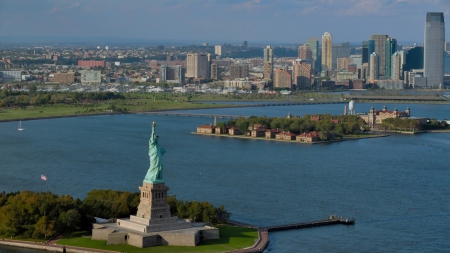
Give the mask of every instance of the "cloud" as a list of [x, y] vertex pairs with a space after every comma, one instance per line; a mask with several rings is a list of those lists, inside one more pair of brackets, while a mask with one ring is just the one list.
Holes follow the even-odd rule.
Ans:
[[313, 7], [306, 8], [300, 13], [302, 14], [306, 14], [316, 11], [318, 8], [318, 6], [311, 6]]

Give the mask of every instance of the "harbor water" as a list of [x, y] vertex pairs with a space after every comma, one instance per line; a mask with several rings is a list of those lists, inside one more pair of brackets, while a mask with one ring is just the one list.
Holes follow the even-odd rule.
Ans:
[[[164, 157], [164, 176], [170, 195], [176, 195], [178, 199], [208, 201], [215, 205], [223, 205], [233, 214], [231, 219], [260, 226], [269, 226], [326, 219], [330, 215], [335, 214], [357, 219], [354, 226], [339, 225], [270, 233], [269, 252], [448, 252], [450, 245], [448, 226], [450, 222], [450, 169], [448, 164], [450, 153], [450, 133], [430, 133], [415, 135], [403, 135], [312, 145], [293, 143], [193, 135], [197, 125], [213, 123], [213, 118], [163, 116], [132, 114], [22, 121], [25, 131], [17, 131], [18, 122], [0, 123], [0, 191], [49, 191], [59, 194], [69, 194], [82, 200], [91, 189], [109, 189], [129, 191], [138, 191], [149, 165], [148, 144], [152, 122], [156, 121], [160, 145], [168, 150]], [[195, 113], [252, 116], [279, 116], [323, 113], [343, 114], [343, 103], [317, 105], [279, 106], [205, 110], [197, 110]], [[450, 105], [400, 104], [387, 104], [388, 109], [403, 109], [410, 106], [412, 116], [442, 119], [450, 117]], [[371, 106], [380, 109], [384, 104], [356, 104], [356, 112], [369, 111]], [[0, 246], [0, 252], [39, 252]], [[40, 181], [41, 173], [47, 177], [47, 181]]]

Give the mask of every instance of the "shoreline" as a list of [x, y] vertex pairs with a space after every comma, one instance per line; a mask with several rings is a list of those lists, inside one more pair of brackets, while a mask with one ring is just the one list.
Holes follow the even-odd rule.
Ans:
[[322, 144], [352, 140], [356, 140], [372, 138], [376, 138], [387, 137], [391, 135], [389, 134], [371, 134], [367, 136], [352, 137], [348, 136], [344, 136], [342, 139], [325, 141], [311, 142], [302, 142], [294, 140], [281, 140], [273, 138], [258, 137], [254, 137], [241, 135], [217, 134], [199, 133], [195, 132], [191, 132], [191, 134], [197, 135], [210, 136], [224, 137], [231, 138], [246, 139], [253, 140], [257, 140], [272, 141], [289, 143], [308, 144], [308, 145], [317, 144]]
[[119, 251], [112, 251], [89, 248], [70, 246], [54, 244], [50, 244], [34, 242], [20, 241], [21, 240], [0, 239], [0, 245], [2, 245], [17, 248], [25, 248], [45, 251], [58, 252], [64, 252], [81, 253], [114, 253]]
[[[4, 119], [0, 119], [0, 123], [5, 122], [12, 122], [21, 120], [25, 121], [32, 120], [48, 119], [65, 118], [73, 117], [96, 116], [110, 115], [125, 114], [147, 114], [163, 112], [195, 110], [218, 109], [235, 108], [260, 107], [269, 106], [285, 106], [308, 105], [331, 104], [345, 104], [349, 101], [305, 101], [301, 102], [289, 101], [221, 101], [206, 101], [192, 101], [192, 103], [197, 103], [201, 104], [204, 103], [227, 102], [231, 103], [231, 104], [225, 104], [218, 106], [214, 107], [180, 108], [158, 109], [138, 111], [114, 112], [105, 112], [86, 114], [74, 114], [68, 115], [50, 116], [32, 117], [24, 118]], [[418, 104], [427, 104], [446, 105], [450, 104], [450, 100], [449, 102], [434, 103], [429, 101], [419, 102], [421, 101], [386, 101], [374, 100], [372, 101], [357, 101], [360, 103], [381, 103]], [[255, 102], [255, 104], [232, 104], [231, 102]], [[425, 132], [437, 131], [435, 130], [430, 130]]]

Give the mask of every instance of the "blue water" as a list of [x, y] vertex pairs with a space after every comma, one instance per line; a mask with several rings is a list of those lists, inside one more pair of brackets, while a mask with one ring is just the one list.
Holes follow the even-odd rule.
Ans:
[[[161, 146], [166, 148], [164, 177], [170, 193], [180, 199], [208, 201], [216, 205], [224, 204], [232, 214], [233, 219], [261, 226], [266, 226], [323, 219], [332, 213], [356, 218], [356, 226], [333, 226], [271, 233], [268, 251], [273, 252], [448, 252], [450, 245], [448, 227], [450, 223], [450, 170], [448, 166], [450, 151], [450, 134], [394, 135], [387, 137], [317, 145], [249, 140], [194, 135], [190, 134], [198, 125], [213, 122], [210, 118], [139, 115], [112, 115], [103, 116], [24, 121], [25, 132], [17, 132], [17, 122], [0, 123], [0, 191], [33, 190], [45, 190], [82, 198], [92, 189], [109, 189], [137, 191], [148, 168], [148, 141], [152, 121], [156, 121]], [[267, 107], [205, 110], [201, 113], [284, 116], [289, 112], [296, 115], [320, 113], [342, 114], [343, 105], [310, 105], [306, 106]], [[450, 105], [388, 104], [388, 108], [397, 107], [400, 111], [409, 106], [413, 115], [440, 118], [449, 117]], [[357, 111], [366, 111], [372, 104], [357, 104]], [[48, 180], [41, 185], [40, 174], [46, 175]], [[14, 252], [8, 248], [0, 247], [0, 252]]]

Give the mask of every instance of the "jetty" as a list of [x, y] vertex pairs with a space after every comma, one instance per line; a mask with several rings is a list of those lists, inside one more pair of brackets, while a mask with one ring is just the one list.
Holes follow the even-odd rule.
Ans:
[[351, 219], [338, 216], [334, 215], [330, 215], [327, 220], [313, 221], [311, 222], [297, 223], [265, 227], [260, 227], [236, 221], [228, 220], [228, 222], [237, 226], [251, 227], [258, 230], [259, 238], [252, 247], [246, 248], [241, 250], [229, 251], [227, 253], [249, 253], [264, 252], [270, 241], [269, 238], [269, 232], [274, 232], [286, 230], [298, 229], [316, 227], [334, 225], [342, 224], [343, 225], [355, 225], [355, 219], [351, 218]]
[[284, 230], [299, 229], [303, 228], [316, 227], [323, 226], [340, 224], [347, 225], [352, 225], [356, 224], [354, 219], [349, 219], [337, 217], [333, 217], [333, 216], [326, 220], [309, 222], [283, 225], [267, 227], [263, 228], [270, 232], [280, 231]]

